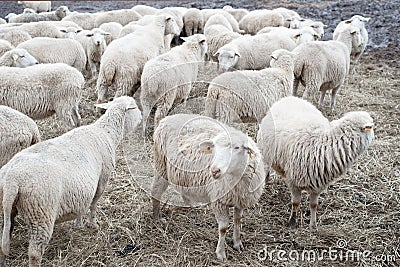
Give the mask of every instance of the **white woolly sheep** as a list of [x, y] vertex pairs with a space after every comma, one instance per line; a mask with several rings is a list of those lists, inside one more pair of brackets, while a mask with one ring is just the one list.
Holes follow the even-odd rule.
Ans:
[[250, 12], [240, 20], [239, 25], [240, 29], [244, 30], [246, 33], [254, 35], [263, 28], [269, 26], [275, 27], [284, 26], [285, 21], [281, 13], [279, 12], [268, 10], [255, 10]]
[[306, 19], [304, 20], [300, 20], [300, 27], [298, 28], [309, 27], [313, 28], [315, 32], [323, 38], [324, 34], [324, 28], [325, 28], [328, 26], [323, 23], [318, 21], [308, 20], [310, 19]]
[[67, 27], [59, 30], [64, 34], [64, 38], [71, 39], [77, 40], [77, 34], [82, 31], [82, 29], [74, 27]]
[[[205, 35], [207, 39], [208, 49], [208, 53], [207, 51], [208, 56], [212, 61], [217, 62], [218, 60], [217, 52], [220, 48], [229, 43], [235, 39], [236, 39], [243, 36], [242, 35], [236, 32], [234, 32], [221, 25], [213, 25], [209, 26], [206, 26], [205, 31]], [[218, 15], [213, 15], [216, 16], [220, 16]]]
[[141, 119], [141, 114], [134, 100], [129, 97], [121, 97], [108, 104], [106, 113], [93, 124], [77, 128], [58, 137], [38, 143], [18, 153], [0, 171], [0, 199], [3, 208], [4, 218], [2, 241], [3, 264], [10, 251], [10, 241], [15, 217], [18, 213], [27, 224], [30, 232], [28, 255], [29, 259], [29, 266], [40, 266], [41, 258], [52, 235], [55, 224], [78, 218], [90, 210], [89, 221], [93, 227], [99, 227], [96, 218], [97, 203], [104, 191], [110, 176], [116, 165], [116, 150], [124, 137], [134, 131]]
[[188, 114], [178, 114], [164, 118], [154, 132], [154, 143], [155, 177], [152, 187], [153, 216], [158, 219], [159, 213], [161, 196], [170, 184], [181, 194], [185, 202], [195, 202], [203, 204], [210, 204], [218, 223], [219, 237], [216, 249], [216, 255], [219, 260], [226, 261], [225, 244], [226, 231], [229, 225], [229, 207], [234, 207], [233, 248], [241, 252], [244, 248], [240, 237], [240, 221], [243, 216], [243, 210], [257, 203], [263, 191], [266, 177], [261, 155], [254, 141], [245, 134], [220, 122], [203, 116]]
[[192, 87], [192, 83], [197, 79], [199, 65], [204, 59], [205, 54], [207, 50], [207, 45], [205, 36], [201, 34], [196, 34], [182, 39], [186, 41], [181, 45], [173, 48], [168, 52], [160, 55], [150, 60], [145, 64], [141, 78], [141, 89], [140, 100], [142, 107], [144, 120], [143, 123], [143, 133], [146, 129], [147, 120], [153, 107], [156, 107], [154, 122], [156, 124], [167, 115], [174, 103], [178, 103], [183, 100], [186, 101], [190, 93]]
[[330, 107], [333, 112], [336, 100], [336, 94], [343, 83], [349, 71], [350, 58], [350, 54], [352, 46], [359, 46], [362, 42], [359, 28], [354, 27], [350, 27], [339, 34], [338, 41], [320, 41], [304, 43], [295, 48], [293, 51], [296, 55], [295, 60], [295, 71], [294, 69], [295, 80], [293, 90], [293, 95], [296, 96], [300, 80], [305, 87], [303, 98], [310, 100], [311, 94], [320, 91], [320, 95], [319, 106], [323, 105], [325, 94], [327, 90], [332, 90], [331, 97]]
[[23, 4], [25, 8], [29, 8], [34, 10], [36, 13], [45, 12], [50, 12], [51, 10], [51, 1], [18, 1], [18, 4]]
[[10, 30], [5, 32], [1, 32], [0, 30], [0, 39], [3, 39], [9, 41], [14, 47], [18, 45], [18, 44], [31, 39], [33, 38], [26, 32], [21, 30], [15, 29], [17, 30]]
[[246, 9], [241, 8], [237, 9], [234, 9], [232, 6], [226, 5], [223, 8], [223, 10], [231, 14], [237, 21], [238, 22], [246, 15], [250, 12]]
[[18, 111], [6, 106], [0, 105], [0, 134], [1, 138], [0, 147], [0, 168], [8, 162], [15, 154], [24, 149], [28, 147], [41, 141], [40, 133], [36, 124], [33, 120], [24, 114]]
[[0, 39], [0, 57], [6, 53], [8, 51], [12, 50], [14, 48], [10, 42], [6, 40]]
[[123, 26], [120, 24], [116, 22], [109, 22], [107, 23], [103, 23], [99, 28], [106, 32], [110, 33], [110, 35], [106, 35], [105, 37], [106, 43], [108, 46], [110, 42], [118, 38], [122, 30]]
[[38, 13], [24, 13], [14, 16], [8, 18], [10, 23], [27, 23], [31, 22], [48, 21], [59, 21], [63, 18], [68, 15], [69, 11], [68, 7], [64, 6], [59, 6], [55, 11], [49, 12], [45, 12], [37, 14]]
[[281, 8], [276, 8], [272, 10], [272, 11], [280, 13], [283, 17], [284, 21], [284, 25], [283, 26], [288, 28], [292, 25], [294, 25], [295, 24], [291, 22], [297, 18], [300, 19], [300, 15], [296, 12], [292, 10], [285, 8], [279, 7]]
[[[18, 24], [10, 24], [10, 23], [3, 26], [0, 26], [0, 33], [5, 33], [9, 31], [14, 31], [16, 30], [23, 31], [29, 34], [32, 38], [39, 37], [62, 38], [62, 35], [59, 29], [56, 25], [54, 25], [52, 21], [43, 21], [39, 22], [35, 22]], [[61, 27], [67, 27], [72, 25], [64, 26], [58, 25]]]
[[209, 86], [205, 106], [205, 115], [217, 119], [222, 122], [230, 124], [236, 122], [255, 122], [260, 123], [262, 119], [266, 114], [269, 108], [273, 103], [282, 98], [291, 95], [293, 87], [294, 75], [293, 76], [294, 66], [294, 54], [286, 50], [280, 49], [275, 51], [271, 55], [271, 67], [257, 71], [249, 70], [229, 72], [224, 73], [213, 79]]
[[219, 70], [223, 72], [234, 69], [241, 70], [249, 69], [250, 70], [259, 70], [268, 67], [271, 59], [270, 54], [277, 49], [285, 49], [291, 51], [296, 47], [296, 43], [290, 37], [269, 33], [252, 36], [245, 36], [235, 39], [229, 43], [220, 48], [215, 55], [218, 57]]
[[0, 58], [0, 66], [4, 66], [13, 67], [23, 68], [38, 64], [38, 61], [24, 49], [21, 49], [15, 48], [3, 54]]
[[164, 37], [164, 51], [162, 52], [168, 52], [171, 48], [171, 43], [174, 39], [174, 42], [177, 46], [179, 43], [179, 37], [182, 31], [184, 26], [183, 19], [183, 15], [181, 10], [177, 7], [167, 7], [162, 9], [156, 14], [164, 14], [172, 16], [174, 18], [176, 23], [178, 27], [178, 34], [170, 34]]
[[89, 31], [85, 30], [78, 34], [77, 39], [81, 44], [86, 54], [87, 58], [87, 64], [86, 69], [88, 70], [90, 67], [90, 72], [93, 78], [95, 77], [100, 67], [101, 58], [105, 50], [107, 45], [106, 46], [105, 36], [110, 34], [98, 28], [95, 28]]
[[23, 13], [24, 14], [31, 13], [35, 13], [37, 12], [33, 9], [29, 8], [24, 8]]
[[316, 33], [314, 29], [310, 27], [304, 27], [300, 29], [294, 29], [283, 27], [265, 27], [256, 34], [268, 33], [272, 33], [282, 35], [284, 35], [291, 38], [295, 41], [297, 45], [308, 42], [316, 41], [320, 39], [320, 36]]
[[64, 63], [71, 66], [77, 68], [81, 73], [85, 68], [87, 60], [85, 52], [82, 46], [78, 41], [70, 39], [60, 39], [44, 37], [37, 37], [19, 44], [16, 48], [21, 48], [25, 49], [35, 58], [41, 63]]
[[183, 17], [184, 28], [186, 36], [190, 36], [194, 34], [201, 33], [203, 33], [204, 21], [203, 15], [202, 14], [200, 10], [195, 8], [192, 8], [187, 10], [187, 11]]
[[355, 65], [356, 65], [360, 57], [363, 53], [365, 49], [368, 42], [368, 33], [365, 28], [365, 22], [369, 22], [370, 18], [366, 18], [359, 15], [354, 15], [351, 19], [340, 22], [337, 26], [333, 34], [333, 40], [337, 40], [340, 32], [344, 30], [349, 25], [359, 28], [360, 30], [362, 41], [362, 45], [360, 46], [353, 46], [352, 48], [350, 58], [351, 56], [350, 67], [350, 74], [354, 74]]
[[64, 21], [68, 21], [76, 23], [77, 25], [83, 29], [88, 30], [95, 28], [95, 21], [98, 15], [102, 13], [75, 13], [77, 14], [72, 14], [68, 15], [61, 20]]
[[303, 190], [310, 194], [310, 207], [311, 211], [310, 228], [314, 230], [317, 226], [316, 215], [319, 195], [340, 177], [369, 146], [374, 139], [373, 120], [367, 112], [348, 112], [342, 118], [329, 122], [310, 102], [294, 97], [287, 97], [273, 104], [266, 117], [262, 120], [257, 137], [257, 143], [261, 150], [266, 168], [272, 167], [279, 175], [283, 176], [292, 196], [292, 210], [288, 225], [295, 228], [297, 221], [297, 216], [300, 210], [301, 194]]
[[164, 36], [170, 34], [178, 34], [179, 30], [174, 18], [169, 15], [155, 15], [150, 24], [143, 26], [138, 25], [136, 31], [132, 33], [113, 41], [107, 48], [104, 53], [101, 60], [99, 75], [96, 87], [98, 95], [98, 103], [105, 102], [109, 89], [114, 89], [116, 97], [123, 95], [133, 95], [140, 86], [140, 80], [144, 65], [149, 60], [157, 56], [163, 51], [164, 45]]
[[231, 14], [224, 10], [220, 9], [202, 9], [201, 11], [203, 15], [204, 19], [204, 23], [207, 23], [208, 19], [212, 16], [218, 14], [223, 15], [228, 21], [231, 24], [233, 31], [240, 33], [244, 33], [244, 31], [239, 28], [239, 24], [236, 20]]
[[95, 27], [99, 27], [101, 24], [109, 22], [117, 22], [124, 26], [130, 22], [139, 20], [142, 16], [138, 13], [135, 11], [131, 9], [123, 9], [119, 10], [116, 10], [104, 12], [100, 14], [98, 14], [95, 20]]
[[0, 24], [7, 24], [7, 21], [2, 18], [0, 18]]
[[82, 74], [74, 68], [61, 63], [55, 64], [40, 64], [31, 66], [26, 68], [0, 67], [0, 95], [3, 95], [0, 99], [0, 104], [16, 109], [34, 119], [40, 119], [48, 117], [56, 113], [59, 119], [63, 121], [66, 127], [76, 126], [80, 126], [80, 116], [78, 111], [78, 107], [84, 82]]
[[135, 5], [135, 6], [131, 8], [133, 10], [140, 14], [141, 16], [150, 15], [154, 15], [160, 10], [158, 9], [150, 6], [142, 5]]
[[231, 25], [227, 19], [226, 18], [226, 17], [221, 14], [218, 14], [217, 12], [217, 14], [210, 16], [206, 23], [205, 24], [204, 28], [206, 28], [210, 27], [214, 25], [218, 25], [223, 26], [230, 31], [233, 32], [233, 29]]

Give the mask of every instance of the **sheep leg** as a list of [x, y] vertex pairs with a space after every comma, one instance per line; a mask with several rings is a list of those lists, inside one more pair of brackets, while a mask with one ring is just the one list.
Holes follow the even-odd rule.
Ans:
[[88, 60], [88, 62], [90, 69], [92, 77], [93, 78], [97, 77], [96, 76], [97, 71], [96, 70], [96, 65], [92, 60]]
[[167, 188], [169, 184], [167, 180], [165, 180], [162, 176], [158, 175], [156, 175], [154, 180], [153, 183], [151, 193], [153, 209], [153, 218], [155, 219], [159, 219], [160, 217], [160, 202], [162, 194], [164, 193]]
[[323, 105], [326, 92], [327, 91], [321, 91], [320, 94], [319, 105], [318, 103], [319, 107], [320, 107], [324, 106]]
[[89, 209], [90, 209], [89, 223], [93, 228], [98, 229], [99, 227], [96, 216], [97, 207], [97, 203], [99, 199], [103, 193], [105, 189], [106, 185], [108, 181], [108, 177], [102, 177], [99, 181], [96, 192]]
[[71, 116], [75, 127], [79, 127], [80, 125], [81, 116], [80, 115], [78, 109], [78, 105], [76, 105], [72, 111], [72, 112]]
[[225, 245], [225, 238], [229, 223], [229, 210], [227, 206], [222, 206], [222, 205], [215, 208], [214, 209], [215, 216], [218, 224], [219, 236], [218, 243], [216, 249], [216, 255], [219, 260], [224, 261], [226, 260]]
[[311, 213], [310, 226], [310, 231], [315, 230], [317, 230], [316, 216], [318, 204], [319, 193], [311, 193], [310, 196], [310, 205]]
[[292, 203], [292, 207], [291, 214], [290, 218], [288, 222], [288, 226], [293, 228], [297, 227], [297, 213], [298, 213], [300, 209], [301, 195], [301, 191], [299, 188], [295, 187], [293, 187], [291, 191]]
[[295, 78], [293, 84], [292, 94], [293, 96], [297, 96], [297, 93], [300, 80]]
[[157, 109], [155, 113], [154, 121], [155, 125], [158, 125], [159, 121], [165, 117], [166, 117], [174, 102], [175, 96], [175, 90], [169, 90], [165, 95], [163, 99], [162, 98], [159, 105], [158, 103]]
[[303, 94], [302, 98], [311, 102], [313, 99], [312, 94], [318, 91], [319, 91], [319, 86], [317, 86], [311, 83], [307, 83]]
[[[11, 213], [10, 221], [10, 225], [9, 240], [11, 240], [11, 236], [15, 225], [15, 218], [17, 214], [18, 213], [16, 208], [14, 207], [13, 206]], [[7, 266], [6, 262], [7, 256], [3, 254], [1, 250], [0, 251], [0, 266], [4, 267]], [[1, 229], [3, 228], [2, 226]]]
[[243, 216], [243, 209], [240, 209], [236, 207], [234, 209], [234, 222], [233, 241], [233, 247], [241, 253], [244, 248], [244, 247], [240, 238], [240, 223], [241, 219]]
[[40, 266], [41, 259], [45, 249], [52, 235], [54, 226], [54, 219], [50, 222], [43, 222], [40, 224], [35, 224], [31, 226], [30, 231], [31, 235], [30, 238], [28, 251], [29, 261], [29, 266], [32, 267]]
[[336, 102], [336, 94], [340, 87], [340, 86], [337, 87], [332, 89], [331, 96], [331, 100], [330, 107], [332, 112], [334, 111]]

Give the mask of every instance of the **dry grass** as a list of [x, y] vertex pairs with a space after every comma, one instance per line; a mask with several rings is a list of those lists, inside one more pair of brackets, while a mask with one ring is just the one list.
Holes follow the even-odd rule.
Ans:
[[[400, 262], [400, 235], [398, 229], [400, 218], [400, 157], [399, 70], [384, 63], [374, 63], [378, 58], [382, 59], [382, 51], [375, 51], [362, 58], [356, 75], [348, 78], [337, 99], [337, 109], [334, 115], [323, 112], [331, 119], [339, 117], [345, 112], [355, 110], [366, 110], [373, 116], [376, 126], [376, 140], [367, 152], [363, 154], [341, 180], [329, 188], [327, 193], [321, 195], [318, 216], [319, 231], [311, 234], [308, 229], [309, 214], [305, 194], [303, 199], [302, 222], [298, 229], [288, 229], [285, 225], [290, 213], [290, 194], [283, 182], [274, 174], [265, 187], [265, 192], [256, 206], [245, 211], [241, 232], [246, 250], [241, 254], [232, 249], [232, 229], [228, 229], [227, 246], [228, 261], [223, 264], [217, 261], [214, 252], [217, 240], [217, 225], [211, 211], [206, 207], [190, 209], [184, 208], [175, 209], [169, 205], [162, 207], [162, 214], [166, 222], [155, 222], [151, 217], [151, 205], [148, 190], [152, 177], [151, 144], [138, 134], [131, 137], [124, 145], [127, 161], [121, 148], [118, 153], [117, 167], [99, 204], [98, 215], [100, 230], [96, 231], [88, 228], [76, 229], [69, 223], [57, 225], [52, 238], [44, 254], [43, 266], [254, 266], [385, 266], [398, 266]], [[27, 266], [28, 231], [24, 224], [18, 219], [11, 244], [10, 266]], [[257, 253], [265, 247], [269, 250], [280, 249], [287, 251], [296, 250], [300, 253], [304, 250], [318, 251], [321, 258], [314, 261], [278, 261], [274, 253], [274, 260], [260, 260]], [[372, 253], [368, 259], [356, 261], [342, 259], [330, 260], [327, 255], [321, 256], [322, 250], [335, 249], [342, 238], [348, 244], [335, 255], [344, 255], [348, 249], [363, 252], [368, 250]], [[92, 104], [95, 100], [94, 82], [87, 82], [81, 108], [84, 125], [97, 119]], [[63, 131], [55, 117], [37, 123], [45, 139], [59, 135]], [[374, 260], [381, 255], [395, 257], [383, 262]], [[202, 96], [206, 87], [202, 84], [196, 94]], [[166, 196], [172, 202], [176, 196], [172, 193]], [[249, 134], [254, 136], [254, 129]]]

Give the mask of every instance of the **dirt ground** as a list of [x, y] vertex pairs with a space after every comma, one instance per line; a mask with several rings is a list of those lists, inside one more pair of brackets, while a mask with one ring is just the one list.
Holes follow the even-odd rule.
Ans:
[[[98, 206], [99, 231], [86, 228], [75, 229], [71, 223], [64, 223], [56, 226], [51, 240], [44, 253], [43, 266], [306, 266], [400, 266], [400, 236], [399, 232], [400, 210], [400, 117], [399, 110], [400, 98], [399, 41], [399, 26], [400, 1], [278, 1], [240, 1], [236, 2], [222, 1], [135, 1], [53, 2], [53, 6], [68, 5], [72, 11], [91, 12], [131, 7], [137, 4], [145, 4], [157, 7], [176, 6], [207, 8], [221, 8], [226, 4], [247, 9], [285, 7], [295, 10], [304, 17], [321, 20], [329, 26], [324, 40], [329, 40], [337, 23], [357, 13], [372, 18], [367, 25], [370, 42], [356, 69], [355, 75], [348, 77], [337, 98], [337, 109], [332, 115], [326, 107], [322, 111], [330, 119], [337, 119], [350, 110], [367, 110], [375, 120], [375, 142], [356, 162], [338, 182], [321, 195], [317, 217], [319, 226], [319, 231], [311, 234], [308, 228], [309, 218], [307, 195], [303, 195], [301, 225], [296, 229], [288, 229], [285, 224], [290, 214], [290, 195], [288, 189], [278, 176], [272, 175], [258, 204], [245, 211], [242, 226], [242, 237], [245, 249], [241, 254], [232, 248], [232, 225], [228, 230], [226, 251], [228, 259], [225, 263], [218, 262], [214, 252], [218, 238], [217, 224], [209, 207], [187, 208], [177, 208], [173, 205], [180, 201], [172, 191], [164, 198], [168, 203], [162, 209], [163, 223], [154, 221], [151, 216], [151, 204], [148, 192], [153, 173], [150, 136], [144, 137], [138, 132], [125, 141], [118, 153], [117, 167]], [[28, 230], [18, 218], [11, 243], [9, 266], [27, 266]], [[208, 81], [217, 75], [204, 67], [200, 73], [199, 80], [186, 107], [179, 107], [172, 112], [192, 112], [201, 113]], [[86, 82], [80, 109], [83, 124], [89, 124], [98, 117], [93, 107], [96, 97], [94, 80]], [[65, 132], [56, 117], [37, 121], [44, 139], [55, 137]], [[11, 12], [19, 13], [23, 9], [14, 2], [0, 2], [0, 18]], [[249, 136], [255, 137], [255, 125], [247, 125]]]

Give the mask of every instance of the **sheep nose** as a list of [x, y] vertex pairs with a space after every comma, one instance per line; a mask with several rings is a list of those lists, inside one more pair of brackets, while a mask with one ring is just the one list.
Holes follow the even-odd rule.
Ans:
[[100, 41], [95, 42], [98, 44], [96, 45], [100, 45]]
[[221, 170], [219, 168], [215, 167], [211, 167], [211, 173], [214, 179], [218, 179], [221, 175]]

